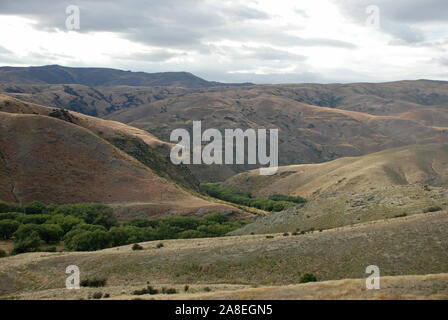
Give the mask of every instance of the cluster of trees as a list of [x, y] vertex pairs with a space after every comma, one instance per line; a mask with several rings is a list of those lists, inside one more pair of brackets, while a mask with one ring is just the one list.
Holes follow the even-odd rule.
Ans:
[[267, 211], [274, 211], [276, 212], [281, 211], [288, 207], [295, 206], [301, 203], [305, 203], [307, 200], [299, 196], [295, 197], [279, 194], [274, 194], [266, 198], [254, 198], [251, 193], [222, 187], [220, 183], [202, 183], [200, 186], [201, 190], [213, 197], [230, 202], [256, 208]]
[[244, 225], [245, 222], [231, 222], [228, 217], [218, 213], [212, 213], [204, 218], [172, 217], [165, 219], [158, 219], [152, 220], [144, 218], [134, 218], [120, 224], [114, 216], [111, 208], [102, 204], [90, 203], [63, 205], [45, 205], [38, 202], [34, 202], [22, 207], [0, 201], [0, 239], [14, 239], [14, 247], [12, 254], [26, 252], [39, 251], [42, 244], [56, 244], [63, 240], [66, 248], [72, 251], [90, 251], [145, 241], [184, 238], [213, 237], [221, 236]]

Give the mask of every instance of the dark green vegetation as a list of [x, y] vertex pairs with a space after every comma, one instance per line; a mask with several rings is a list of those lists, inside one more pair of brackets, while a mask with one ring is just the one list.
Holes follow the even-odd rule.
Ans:
[[136, 243], [132, 246], [132, 250], [136, 251], [137, 250], [143, 250], [143, 247], [140, 245]]
[[160, 290], [156, 289], [148, 284], [147, 287], [140, 290], [137, 290], [133, 291], [132, 295], [142, 295], [147, 294], [154, 295], [159, 293], [160, 292], [163, 294], [176, 294], [177, 292], [178, 291], [174, 288], [170, 288], [162, 287], [162, 289]]
[[159, 292], [159, 290], [153, 288], [152, 286], [148, 285], [147, 287], [140, 290], [135, 290], [133, 293], [133, 295], [141, 295], [148, 294], [152, 295], [160, 293]]
[[316, 282], [317, 280], [317, 279], [313, 274], [307, 273], [302, 276], [301, 277], [299, 281], [299, 283]]
[[169, 149], [165, 150], [162, 148], [155, 150], [142, 141], [141, 139], [133, 137], [116, 137], [108, 139], [108, 141], [118, 148], [136, 159], [153, 170], [157, 175], [173, 181], [188, 188], [198, 191], [199, 189], [199, 182], [184, 165], [174, 165], [169, 158]]
[[200, 186], [201, 190], [211, 196], [225, 201], [256, 208], [267, 211], [273, 211], [277, 212], [289, 207], [296, 206], [307, 201], [307, 200], [299, 196], [295, 197], [279, 194], [270, 195], [269, 198], [254, 198], [250, 192], [243, 192], [232, 189], [221, 187], [221, 183], [202, 183]]
[[92, 279], [85, 279], [80, 282], [80, 285], [83, 287], [103, 287], [106, 285], [107, 279], [103, 278], [99, 279], [96, 278]]
[[[56, 247], [41, 249], [42, 245], [53, 245], [63, 241], [67, 250], [74, 251], [90, 251], [139, 242], [168, 239], [212, 237], [218, 237], [245, 225], [247, 222], [230, 222], [229, 218], [219, 213], [212, 213], [204, 218], [173, 217], [153, 220], [142, 218], [134, 218], [120, 224], [113, 215], [111, 208], [106, 205], [91, 203], [64, 205], [47, 205], [37, 202], [30, 203], [22, 207], [0, 201], [0, 239], [8, 240], [14, 239], [14, 248], [11, 254], [40, 251], [55, 251]], [[134, 250], [143, 249], [135, 246]]]

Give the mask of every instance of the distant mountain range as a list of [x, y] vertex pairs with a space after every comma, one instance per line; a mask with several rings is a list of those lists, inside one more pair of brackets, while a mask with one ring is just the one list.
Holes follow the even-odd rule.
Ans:
[[206, 88], [220, 86], [238, 86], [251, 85], [251, 83], [233, 84], [223, 83], [205, 80], [187, 72], [165, 72], [157, 73], [135, 72], [106, 68], [75, 68], [56, 65], [47, 65], [49, 66], [25, 67], [0, 67], [0, 83], [41, 84], [79, 84], [89, 86], [114, 86], [118, 85], [135, 86], [169, 86], [189, 88]]

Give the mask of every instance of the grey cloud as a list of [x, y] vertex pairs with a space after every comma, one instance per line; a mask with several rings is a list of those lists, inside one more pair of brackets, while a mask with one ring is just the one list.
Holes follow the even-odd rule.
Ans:
[[43, 50], [42, 52], [31, 52], [22, 57], [18, 57], [8, 51], [3, 53], [0, 46], [0, 65], [33, 65], [52, 64], [64, 62], [73, 60], [68, 56], [64, 55], [51, 53], [47, 51]]
[[302, 55], [295, 54], [287, 51], [275, 49], [270, 47], [256, 47], [258, 48], [244, 46], [243, 48], [250, 52], [246, 55], [247, 58], [251, 58], [259, 60], [279, 60], [286, 61], [284, 60], [295, 61], [303, 61], [307, 59], [307, 57]]
[[11, 52], [11, 51], [7, 49], [2, 46], [0, 46], [0, 54], [10, 54]]
[[214, 40], [227, 39], [241, 41], [241, 42], [254, 41], [266, 44], [287, 47], [292, 47], [296, 46], [301, 47], [332, 47], [346, 49], [354, 49], [358, 47], [355, 44], [343, 41], [325, 38], [304, 38], [287, 33], [288, 30], [284, 28], [276, 30], [265, 28], [261, 28], [258, 26], [246, 26], [242, 29], [238, 26], [228, 26], [225, 28], [215, 28], [212, 33], [209, 34], [209, 39]]
[[157, 62], [163, 62], [175, 57], [185, 56], [188, 55], [186, 52], [179, 53], [177, 52], [173, 52], [166, 50], [157, 49], [150, 52], [141, 52], [123, 56], [123, 55], [118, 56], [114, 55], [111, 56], [115, 59], [136, 61]]
[[[250, 7], [237, 1], [229, 2], [219, 1], [213, 2], [188, 0], [178, 1], [172, 0], [128, 1], [124, 3], [118, 0], [112, 1], [101, 0], [97, 1], [77, 0], [76, 5], [80, 7], [81, 16], [80, 21], [81, 27], [79, 32], [102, 31], [108, 31], [122, 34], [126, 38], [152, 46], [189, 49], [205, 53], [210, 51], [207, 45], [208, 40], [223, 40], [258, 41], [268, 44], [288, 46], [303, 46], [332, 47], [350, 49], [356, 48], [355, 44], [331, 39], [308, 39], [290, 35], [286, 32], [291, 30], [278, 28], [268, 30], [259, 25], [254, 25], [250, 22], [260, 23], [264, 20], [269, 19], [269, 14]], [[57, 1], [53, 0], [22, 0], [16, 1], [0, 2], [0, 13], [5, 14], [16, 14], [30, 17], [37, 20], [39, 28], [47, 30], [65, 30], [66, 7], [74, 2], [70, 0]]]
[[391, 22], [386, 20], [382, 24], [384, 29], [398, 40], [402, 40], [402, 44], [412, 44], [421, 43], [425, 41], [426, 39], [425, 35], [422, 31], [418, 29], [405, 24], [400, 24]]
[[258, 84], [287, 83], [348, 83], [360, 81], [361, 78], [364, 81], [374, 81], [376, 80], [348, 69], [340, 69], [331, 71], [324, 74], [315, 72], [306, 71], [305, 65], [303, 68], [298, 68], [295, 72], [287, 73], [280, 73], [258, 74], [249, 72], [245, 73], [229, 73], [224, 71], [208, 70], [195, 70], [194, 73], [205, 79], [211, 79], [223, 82], [250, 82]]
[[415, 24], [419, 23], [438, 22], [446, 22], [448, 19], [448, 3], [444, 0], [396, 0], [392, 1], [388, 0], [333, 0], [334, 3], [345, 13], [359, 20], [365, 21], [366, 17], [367, 17], [366, 8], [371, 5], [375, 5], [380, 8], [382, 18], [399, 23]]
[[308, 13], [307, 15], [306, 11], [300, 9], [296, 9], [295, 12], [298, 15], [304, 18], [309, 18]]
[[435, 60], [435, 62], [444, 67], [448, 67], [448, 58], [438, 58], [433, 60]]
[[360, 24], [364, 24], [367, 18], [366, 8], [371, 5], [377, 5], [380, 10], [381, 30], [392, 35], [397, 39], [409, 44], [420, 43], [426, 41], [426, 36], [424, 32], [420, 27], [432, 23], [446, 23], [448, 20], [448, 2], [445, 0], [378, 0], [374, 1], [368, 0], [332, 0], [340, 8], [341, 12]]

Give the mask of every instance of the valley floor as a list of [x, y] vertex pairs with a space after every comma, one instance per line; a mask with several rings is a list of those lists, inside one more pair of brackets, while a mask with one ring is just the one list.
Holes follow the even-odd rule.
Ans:
[[[109, 293], [111, 299], [317, 299], [418, 299], [423, 298], [448, 299], [448, 212], [442, 211], [371, 222], [294, 236], [281, 234], [234, 236], [220, 238], [169, 240], [141, 243], [144, 250], [132, 252], [131, 245], [91, 252], [28, 253], [0, 259], [0, 297], [7, 299], [87, 299], [95, 292]], [[81, 279], [107, 278], [106, 287], [69, 290], [65, 289], [65, 270], [68, 265], [77, 265], [81, 272]], [[370, 265], [379, 265], [381, 276], [381, 290], [365, 290], [366, 268]], [[177, 289], [178, 294], [168, 295], [133, 295], [134, 290], [146, 288], [148, 282], [159, 291], [163, 287]], [[299, 284], [300, 277], [306, 273], [313, 273], [319, 282]], [[185, 294], [184, 285], [191, 287]], [[161, 241], [164, 245], [161, 249], [157, 246]]]
[[[244, 285], [224, 285], [220, 284], [200, 285], [192, 285], [187, 292], [183, 291], [184, 286], [180, 285], [161, 284], [158, 286], [173, 287], [180, 293], [171, 295], [163, 294], [151, 295], [147, 294], [138, 296], [128, 293], [131, 291], [141, 289], [142, 285], [129, 287], [115, 286], [104, 288], [82, 288], [78, 290], [53, 289], [31, 292], [26, 292], [11, 296], [4, 296], [3, 299], [24, 299], [28, 300], [63, 299], [82, 300], [91, 298], [95, 292], [109, 293], [110, 297], [102, 299], [123, 300], [167, 300], [171, 299], [180, 300], [225, 300], [230, 299], [235, 300], [340, 300], [344, 299], [357, 300], [383, 299], [387, 300], [416, 299], [420, 300], [425, 299], [448, 299], [448, 273], [440, 274], [400, 276], [387, 276], [381, 278], [381, 288], [377, 290], [366, 290], [365, 279], [348, 279], [279, 286], [266, 286], [256, 287]], [[212, 292], [206, 292], [204, 288], [209, 288]]]

